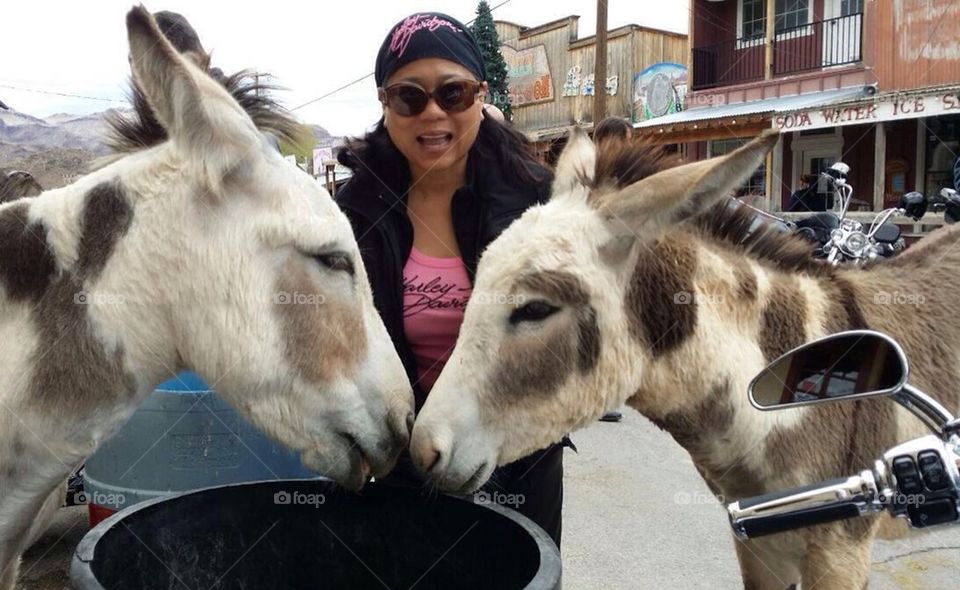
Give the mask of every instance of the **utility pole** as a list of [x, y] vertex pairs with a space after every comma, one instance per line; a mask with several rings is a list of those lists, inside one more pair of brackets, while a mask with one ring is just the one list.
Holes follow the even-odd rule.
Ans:
[[597, 0], [597, 25], [595, 49], [596, 51], [594, 85], [594, 104], [593, 123], [594, 129], [605, 116], [606, 83], [607, 73], [607, 4], [608, 0]]

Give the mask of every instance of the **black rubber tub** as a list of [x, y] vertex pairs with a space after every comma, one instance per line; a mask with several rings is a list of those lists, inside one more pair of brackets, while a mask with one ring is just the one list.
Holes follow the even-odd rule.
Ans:
[[560, 588], [561, 570], [559, 551], [545, 532], [530, 520], [506, 508], [447, 496], [428, 498], [416, 489], [370, 484], [359, 494], [346, 492], [325, 481], [285, 480], [221, 486], [145, 502], [111, 517], [87, 533], [76, 550], [71, 567], [72, 588], [79, 590], [178, 589], [376, 589], [508, 589], [551, 590]]

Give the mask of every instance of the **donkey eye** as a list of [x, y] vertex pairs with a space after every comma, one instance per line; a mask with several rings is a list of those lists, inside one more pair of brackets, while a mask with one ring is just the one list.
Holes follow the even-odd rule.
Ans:
[[542, 300], [536, 300], [528, 303], [514, 310], [509, 318], [509, 322], [514, 325], [523, 322], [535, 322], [544, 320], [561, 309]]
[[355, 271], [352, 262], [347, 254], [342, 252], [332, 252], [328, 253], [315, 255], [314, 258], [323, 266], [330, 270], [346, 272], [353, 276]]

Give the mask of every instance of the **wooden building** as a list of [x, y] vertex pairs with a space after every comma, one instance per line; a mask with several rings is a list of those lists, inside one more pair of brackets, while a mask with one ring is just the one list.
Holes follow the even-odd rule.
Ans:
[[703, 158], [731, 150], [767, 128], [779, 128], [785, 135], [761, 171], [741, 191], [760, 197], [772, 211], [785, 207], [802, 174], [816, 174], [839, 159], [849, 164], [858, 207], [875, 211], [894, 204], [902, 193], [916, 189], [932, 197], [945, 185], [960, 148], [960, 2], [951, 0], [692, 0], [690, 26], [691, 82], [684, 111], [634, 125], [647, 141], [687, 144], [687, 154]]
[[[595, 54], [595, 35], [578, 39], [578, 16], [571, 16], [534, 27], [527, 27], [504, 21], [496, 22], [502, 53], [508, 65], [508, 81], [513, 112], [513, 124], [545, 150], [550, 147], [552, 140], [564, 137], [574, 125], [592, 128]], [[653, 64], [664, 62], [686, 65], [689, 54], [686, 35], [631, 24], [608, 31], [607, 51], [606, 114], [631, 119], [634, 115], [634, 84], [637, 74]]]

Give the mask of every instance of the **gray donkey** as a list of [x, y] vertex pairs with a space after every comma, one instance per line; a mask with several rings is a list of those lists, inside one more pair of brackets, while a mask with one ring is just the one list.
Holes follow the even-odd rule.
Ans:
[[[716, 496], [727, 501], [859, 472], [892, 445], [924, 433], [921, 423], [888, 399], [763, 413], [749, 406], [746, 392], [749, 381], [777, 356], [811, 339], [846, 329], [871, 327], [897, 338], [912, 361], [911, 383], [935, 394], [952, 410], [960, 409], [960, 317], [953, 309], [960, 286], [960, 226], [939, 230], [897, 258], [865, 268], [836, 268], [812, 259], [807, 242], [769, 227], [753, 227], [751, 213], [725, 202], [730, 191], [754, 171], [778, 139], [770, 132], [727, 156], [675, 167], [657, 148], [626, 144], [605, 145], [599, 152], [584, 135], [574, 136], [560, 159], [550, 202], [529, 210], [484, 252], [457, 345], [417, 420], [410, 447], [416, 465], [443, 488], [468, 494], [484, 483], [494, 468], [545, 446], [626, 402], [670, 433], [686, 449]], [[878, 519], [858, 519], [736, 544], [746, 588], [784, 588], [802, 581], [806, 587], [857, 589], [865, 584]]]
[[350, 224], [331, 198], [312, 178], [281, 158], [255, 123], [280, 121], [281, 114], [263, 112], [263, 101], [247, 101], [247, 109], [219, 83], [169, 43], [148, 11], [140, 6], [127, 15], [131, 62], [137, 85], [167, 137], [154, 145], [117, 156], [114, 162], [66, 187], [0, 206], [0, 437], [0, 590], [13, 589], [20, 555], [43, 519], [37, 515], [55, 506], [66, 475], [118, 429], [157, 384], [181, 369], [194, 369], [245, 417], [287, 446], [300, 451], [304, 464], [354, 489], [389, 471], [407, 442], [413, 402], [410, 384], [377, 312]]

